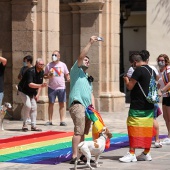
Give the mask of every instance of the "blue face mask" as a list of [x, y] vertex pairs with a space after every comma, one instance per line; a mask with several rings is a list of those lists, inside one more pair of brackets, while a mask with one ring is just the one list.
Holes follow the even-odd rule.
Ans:
[[159, 61], [158, 64], [159, 67], [162, 68], [165, 66], [165, 61]]
[[27, 66], [27, 62], [23, 62], [23, 66]]

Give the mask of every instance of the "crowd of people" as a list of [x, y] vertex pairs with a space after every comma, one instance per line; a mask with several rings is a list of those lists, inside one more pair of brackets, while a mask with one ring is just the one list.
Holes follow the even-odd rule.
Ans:
[[[72, 149], [73, 153], [70, 163], [74, 165], [77, 155], [77, 147], [80, 142], [84, 141], [84, 135], [89, 133], [89, 130], [91, 126], [91, 122], [85, 115], [85, 109], [90, 105], [95, 109], [95, 102], [93, 92], [93, 77], [89, 76], [87, 72], [90, 64], [90, 59], [87, 55], [90, 48], [93, 44], [98, 41], [98, 36], [92, 36], [87, 44], [83, 49], [69, 72], [65, 63], [59, 60], [61, 59], [60, 53], [57, 49], [52, 54], [51, 59], [52, 61], [46, 65], [45, 70], [44, 68], [45, 64], [42, 58], [37, 58], [36, 61], [35, 66], [33, 66], [33, 56], [27, 56], [23, 58], [23, 66], [20, 71], [18, 77], [20, 81], [17, 87], [18, 89], [18, 93], [23, 103], [23, 107], [21, 111], [21, 115], [23, 122], [22, 130], [27, 133], [28, 129], [28, 119], [30, 119], [31, 127], [31, 131], [41, 131], [41, 129], [36, 126], [37, 108], [37, 103], [42, 88], [48, 87], [48, 96], [49, 100], [48, 111], [48, 117], [49, 121], [44, 125], [48, 126], [53, 125], [52, 120], [56, 98], [58, 97], [60, 121], [60, 126], [67, 126], [64, 120], [65, 118], [65, 114], [64, 105], [66, 101], [66, 88], [65, 81], [70, 82], [70, 89], [69, 100], [68, 102], [70, 115], [74, 125], [74, 134], [72, 138]], [[126, 155], [119, 159], [120, 162], [135, 162], [138, 160], [149, 161], [153, 160], [150, 153], [151, 144], [153, 135], [153, 126], [155, 129], [155, 147], [160, 148], [164, 144], [170, 144], [170, 92], [169, 94], [170, 86], [170, 62], [169, 57], [165, 54], [160, 54], [157, 59], [158, 70], [154, 67], [148, 64], [150, 55], [146, 49], [130, 55], [129, 59], [131, 66], [124, 77], [124, 81], [127, 89], [131, 91], [130, 96], [131, 97], [130, 106], [127, 119], [127, 128], [129, 139], [129, 150]], [[153, 104], [148, 102], [144, 94], [148, 94], [151, 75], [152, 73], [157, 83], [158, 93], [161, 98], [162, 96], [162, 106], [163, 118], [164, 118], [168, 133], [168, 137], [161, 142], [159, 138], [159, 125], [156, 119], [160, 110], [158, 103]], [[0, 57], [0, 104], [1, 106], [4, 94], [4, 73], [7, 62], [6, 58]], [[134, 151], [138, 148], [143, 148], [144, 150], [140, 155], [136, 156]], [[85, 162], [87, 160], [83, 155], [80, 159]]]

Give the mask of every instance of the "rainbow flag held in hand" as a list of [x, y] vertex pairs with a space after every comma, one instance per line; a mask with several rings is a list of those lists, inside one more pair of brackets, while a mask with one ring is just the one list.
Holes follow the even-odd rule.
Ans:
[[[96, 139], [99, 138], [99, 133], [101, 133], [103, 128], [105, 125], [103, 120], [101, 116], [98, 112], [99, 111], [96, 111], [91, 105], [87, 107], [85, 113], [88, 118], [89, 119], [93, 122], [92, 129], [92, 135], [94, 141]], [[108, 149], [110, 146], [110, 139], [107, 139], [106, 143], [106, 147], [104, 147]]]

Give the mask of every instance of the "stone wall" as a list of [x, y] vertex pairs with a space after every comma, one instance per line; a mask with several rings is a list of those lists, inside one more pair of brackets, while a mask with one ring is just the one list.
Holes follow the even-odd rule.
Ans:
[[[70, 69], [76, 60], [79, 55], [81, 51], [87, 43], [92, 35], [102, 36], [104, 38], [104, 42], [100, 42], [93, 44], [89, 51], [88, 55], [90, 58], [90, 66], [88, 71], [90, 75], [94, 76], [94, 93], [96, 105], [96, 109], [100, 111], [109, 112], [120, 110], [124, 108], [124, 94], [120, 93], [119, 88], [119, 2], [117, 1], [88, 0], [83, 3], [78, 2], [74, 3], [69, 3], [63, 2], [60, 6], [60, 44], [62, 56], [64, 56], [66, 60], [65, 61]], [[69, 91], [69, 85], [68, 87], [67, 94]]]
[[0, 55], [6, 58], [7, 58], [8, 61], [5, 72], [5, 89], [4, 94], [5, 92], [4, 101], [6, 101], [11, 102], [13, 97], [12, 94], [12, 81], [13, 77], [12, 70], [12, 34], [11, 29], [12, 25], [11, 20], [12, 17], [11, 12], [11, 1], [9, 0], [0, 0]]
[[170, 19], [169, 15], [170, 1], [151, 0], [147, 0], [147, 48], [150, 52], [152, 57], [150, 59], [150, 63], [154, 65], [158, 63], [156, 63], [156, 58], [161, 54], [167, 54], [170, 58], [170, 50], [169, 46], [170, 34]]
[[[115, 0], [88, 0], [81, 2], [77, 2], [70, 0], [64, 0], [60, 1], [52, 0], [0, 0], [0, 21], [3, 25], [0, 29], [1, 38], [0, 47], [0, 51], [4, 57], [8, 58], [8, 63], [6, 71], [9, 75], [5, 77], [5, 101], [11, 101], [13, 104], [13, 116], [15, 119], [19, 119], [22, 105], [21, 101], [17, 94], [16, 86], [18, 82], [17, 76], [22, 65], [23, 56], [30, 54], [34, 56], [34, 64], [37, 57], [42, 57], [45, 61], [47, 63], [51, 61], [51, 55], [54, 50], [60, 50], [61, 54], [61, 60], [66, 63], [69, 69], [70, 69], [83, 48], [87, 43], [92, 35], [102, 36], [104, 38], [104, 42], [98, 42], [93, 45], [88, 54], [91, 61], [91, 65], [89, 70], [89, 74], [93, 75], [95, 79], [94, 84], [94, 94], [96, 103], [96, 107], [99, 111], [110, 112], [121, 110], [124, 108], [124, 94], [119, 92], [119, 1]], [[41, 104], [38, 104], [38, 119], [47, 120], [47, 110], [48, 104], [47, 89], [44, 89], [40, 95]], [[58, 104], [56, 100], [55, 110], [58, 112]], [[67, 84], [67, 99], [69, 92], [69, 84]], [[54, 114], [55, 118], [57, 118], [58, 114]]]

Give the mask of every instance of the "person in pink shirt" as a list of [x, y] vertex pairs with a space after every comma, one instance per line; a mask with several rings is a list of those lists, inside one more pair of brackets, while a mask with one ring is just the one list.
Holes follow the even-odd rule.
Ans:
[[59, 106], [60, 122], [60, 126], [64, 126], [68, 125], [64, 122], [65, 114], [64, 108], [64, 104], [66, 101], [66, 94], [65, 77], [67, 81], [70, 81], [70, 77], [68, 69], [65, 63], [60, 61], [60, 52], [56, 50], [55, 50], [52, 55], [52, 62], [48, 63], [45, 69], [44, 79], [49, 79], [48, 88], [48, 94], [49, 102], [48, 111], [48, 115], [49, 121], [44, 125], [53, 125], [52, 122], [53, 110], [56, 97], [58, 97]]

